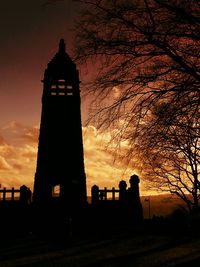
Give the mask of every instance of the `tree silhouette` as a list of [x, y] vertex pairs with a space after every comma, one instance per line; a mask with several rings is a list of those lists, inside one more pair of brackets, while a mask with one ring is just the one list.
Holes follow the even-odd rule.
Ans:
[[[171, 173], [170, 169], [161, 164], [168, 158], [168, 163], [177, 164], [177, 160], [180, 160], [179, 149], [186, 148], [188, 142], [195, 142], [195, 148], [189, 143], [187, 153], [199, 150], [199, 128], [200, 78], [200, 66], [199, 62], [200, 50], [200, 2], [193, 0], [142, 0], [130, 1], [116, 0], [108, 1], [104, 0], [78, 1], [86, 5], [76, 26], [76, 45], [75, 52], [78, 62], [85, 63], [92, 61], [98, 66], [95, 79], [87, 84], [87, 92], [94, 93], [97, 107], [91, 114], [91, 119], [95, 119], [100, 128], [114, 127], [119, 129], [115, 136], [122, 140], [128, 140], [130, 144], [129, 159], [133, 158], [133, 154], [139, 147], [141, 152], [148, 148], [150, 164], [155, 164], [155, 151], [159, 151], [160, 161], [160, 172]], [[193, 172], [194, 183], [188, 191], [194, 196], [193, 200], [197, 204], [198, 179]], [[175, 169], [176, 174], [182, 165], [181, 161]], [[183, 182], [181, 186], [175, 192], [182, 191]], [[188, 175], [187, 167], [184, 167], [186, 176]], [[150, 142], [155, 146], [151, 150]], [[148, 146], [143, 140], [148, 139]], [[143, 162], [146, 167], [146, 162], [143, 156]], [[195, 163], [199, 165], [199, 157]], [[192, 167], [189, 161], [187, 166]], [[174, 188], [169, 190], [174, 193]], [[167, 151], [165, 146], [170, 147]], [[188, 154], [187, 161], [191, 155]], [[185, 184], [186, 192], [188, 186]], [[170, 179], [167, 184], [170, 186]]]
[[[180, 114], [187, 113], [188, 110], [195, 113], [199, 102], [199, 90], [200, 74], [199, 69], [200, 27], [200, 5], [198, 1], [187, 0], [169, 1], [150, 0], [126, 1], [89, 1], [79, 1], [86, 4], [86, 9], [82, 14], [82, 18], [76, 26], [77, 38], [75, 51], [78, 59], [82, 62], [92, 59], [99, 60], [99, 65], [98, 74], [90, 89], [98, 94], [98, 101], [107, 98], [109, 94], [113, 94], [113, 87], [118, 87], [118, 95], [114, 101], [101, 110], [100, 120], [109, 123], [120, 116], [124, 117], [124, 106], [126, 113], [126, 117], [131, 123], [134, 116], [142, 118], [146, 115], [149, 108], [157, 103], [162, 99], [169, 104], [182, 101], [184, 105], [178, 106], [178, 110], [174, 110], [174, 118]], [[110, 113], [111, 109], [116, 115], [116, 117], [112, 116], [110, 120], [101, 114]]]
[[[153, 114], [161, 119], [158, 121], [154, 128], [149, 121], [144, 127], [149, 128], [148, 135], [138, 135], [137, 149], [141, 159], [143, 162], [143, 176], [148, 182], [148, 186], [162, 192], [169, 192], [175, 194], [185, 202], [190, 212], [196, 211], [198, 210], [200, 194], [199, 190], [200, 188], [199, 176], [200, 172], [199, 166], [200, 158], [199, 122], [197, 117], [192, 118], [185, 116], [181, 119], [167, 125], [165, 120], [163, 121], [161, 117], [163, 105], [161, 105], [160, 109]], [[169, 118], [171, 111], [168, 110]]]

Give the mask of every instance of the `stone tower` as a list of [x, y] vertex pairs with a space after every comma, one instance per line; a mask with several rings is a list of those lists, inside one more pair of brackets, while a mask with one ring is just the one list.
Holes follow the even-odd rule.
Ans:
[[48, 64], [44, 74], [43, 85], [42, 108], [37, 162], [34, 185], [33, 200], [36, 204], [47, 205], [55, 201], [64, 207], [68, 211], [73, 212], [73, 210], [82, 208], [86, 203], [86, 180], [84, 168], [82, 133], [80, 105], [79, 75], [75, 65], [65, 50], [65, 43], [61, 38], [58, 51]]

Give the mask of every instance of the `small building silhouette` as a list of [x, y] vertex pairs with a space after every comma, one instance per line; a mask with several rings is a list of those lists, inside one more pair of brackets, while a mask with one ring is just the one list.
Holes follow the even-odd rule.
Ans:
[[[113, 189], [106, 189], [108, 188], [101, 189], [96, 185], [93, 186], [91, 190], [91, 197], [93, 212], [94, 216], [96, 217], [98, 221], [106, 217], [107, 223], [110, 218], [110, 222], [117, 221], [120, 223], [128, 222], [135, 223], [141, 222], [143, 219], [143, 210], [142, 205], [140, 200], [139, 187], [139, 183], [140, 181], [138, 176], [134, 174], [130, 178], [129, 182], [130, 186], [128, 189], [126, 181], [122, 180], [119, 183], [119, 189], [111, 188]], [[111, 194], [109, 198], [108, 194]]]

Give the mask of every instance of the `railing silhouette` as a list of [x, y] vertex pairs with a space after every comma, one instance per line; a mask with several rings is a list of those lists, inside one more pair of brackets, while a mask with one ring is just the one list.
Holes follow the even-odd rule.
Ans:
[[26, 204], [30, 204], [32, 200], [32, 193], [30, 189], [24, 185], [17, 189], [16, 190], [13, 186], [11, 189], [8, 189], [5, 187], [1, 189], [0, 190], [0, 202], [12, 202], [19, 201], [21, 203]]
[[123, 198], [124, 194], [126, 194], [126, 188], [124, 191], [123, 188], [115, 189], [115, 187], [112, 187], [112, 189], [108, 189], [106, 186], [104, 189], [98, 189], [100, 188], [96, 185], [94, 185], [91, 190], [92, 202], [94, 204], [99, 202], [112, 201], [121, 201]]
[[116, 220], [123, 222], [124, 220], [128, 220], [134, 222], [140, 222], [143, 218], [143, 212], [142, 205], [140, 200], [139, 187], [139, 177], [136, 175], [132, 175], [129, 180], [129, 187], [124, 179], [120, 181], [117, 190], [114, 186], [109, 190], [106, 186], [104, 189], [100, 189], [97, 185], [93, 185], [91, 189], [91, 206], [94, 212], [94, 217], [101, 223], [103, 223], [102, 219], [106, 218], [111, 221]]
[[[108, 190], [106, 186], [104, 189], [100, 189], [97, 185], [92, 186], [91, 193], [92, 199], [92, 203], [95, 204], [104, 201], [119, 201], [122, 203], [126, 203], [132, 201], [130, 202], [136, 201], [140, 201], [139, 192], [139, 178], [137, 175], [133, 175], [132, 177], [131, 175], [129, 182], [130, 182], [130, 186], [128, 189], [127, 186], [126, 181], [122, 180], [119, 183], [119, 188], [117, 189], [113, 188]], [[110, 196], [108, 199], [108, 194], [110, 194]]]
[[120, 190], [119, 189], [115, 189], [115, 187], [111, 188], [113, 189], [109, 189], [106, 187], [103, 189], [98, 189], [98, 196], [99, 200], [105, 201], [109, 200], [114, 201], [119, 199], [119, 194]]
[[[20, 189], [15, 189], [13, 186], [11, 189], [7, 189], [5, 186], [3, 189], [0, 189], [0, 201], [13, 201], [17, 200], [16, 195], [17, 194], [19, 194], [18, 199], [20, 196]], [[11, 197], [10, 195], [11, 192]], [[8, 196], [9, 193], [9, 198]]]

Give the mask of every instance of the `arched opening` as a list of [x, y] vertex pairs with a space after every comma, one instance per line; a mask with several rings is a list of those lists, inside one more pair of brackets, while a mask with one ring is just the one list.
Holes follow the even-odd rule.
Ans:
[[59, 197], [60, 197], [60, 184], [58, 185], [53, 186], [52, 195], [54, 198]]

